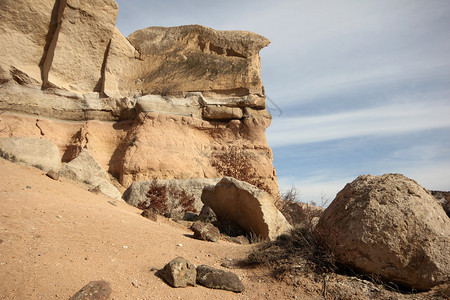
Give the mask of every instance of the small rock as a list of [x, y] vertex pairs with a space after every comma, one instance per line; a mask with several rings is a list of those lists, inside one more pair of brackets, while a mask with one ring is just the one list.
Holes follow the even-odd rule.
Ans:
[[207, 205], [203, 205], [203, 206], [199, 215], [199, 220], [204, 221], [202, 222], [207, 222], [211, 223], [217, 221], [217, 217], [213, 210]]
[[49, 170], [46, 174], [46, 176], [54, 180], [58, 180], [59, 178], [59, 173], [53, 170]]
[[210, 223], [202, 223], [204, 222], [197, 221], [191, 226], [191, 230], [193, 230], [195, 238], [199, 239], [213, 242], [217, 242], [220, 238], [220, 233], [219, 229]]
[[31, 189], [31, 186], [27, 185], [26, 187], [27, 189]]
[[124, 249], [128, 249], [128, 246], [124, 245], [126, 246], [121, 247]]
[[157, 215], [154, 211], [146, 209], [147, 210], [145, 210], [141, 213], [141, 217], [142, 216], [152, 221], [157, 221]]
[[112, 292], [111, 285], [108, 281], [91, 281], [69, 299], [70, 300], [104, 300], [109, 299]]
[[185, 213], [182, 219], [184, 221], [189, 221], [193, 222], [198, 221], [199, 217], [199, 215], [195, 213], [191, 212], [190, 213], [189, 211]]
[[178, 247], [181, 247], [184, 246], [180, 243], [181, 244], [177, 244]]
[[197, 274], [195, 266], [188, 261], [182, 257], [177, 257], [168, 263], [160, 272], [160, 276], [164, 278], [171, 286], [176, 287], [185, 287], [189, 285], [191, 286], [195, 286], [196, 280], [196, 276]]
[[57, 215], [56, 218], [62, 218], [62, 216], [61, 215]]
[[205, 265], [201, 265], [197, 267], [197, 278], [196, 276], [197, 283], [206, 287], [216, 289], [221, 289], [236, 292], [243, 292], [245, 289], [244, 285], [236, 274], [218, 269]]

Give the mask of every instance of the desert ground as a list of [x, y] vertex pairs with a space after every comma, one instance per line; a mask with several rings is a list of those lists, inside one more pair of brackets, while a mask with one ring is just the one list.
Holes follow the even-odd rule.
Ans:
[[172, 288], [156, 275], [155, 271], [177, 256], [182, 256], [195, 265], [205, 264], [219, 268], [224, 261], [244, 259], [254, 246], [236, 244], [222, 240], [217, 243], [196, 240], [191, 237], [192, 232], [185, 225], [160, 217], [156, 223], [140, 216], [141, 211], [123, 202], [113, 200], [103, 195], [90, 192], [78, 184], [64, 179], [54, 180], [47, 177], [43, 171], [31, 167], [19, 165], [0, 159], [0, 170], [3, 175], [0, 184], [0, 279], [0, 299], [67, 299], [87, 283], [94, 280], [105, 280], [111, 283], [114, 299], [296, 299], [302, 299], [300, 292], [267, 276], [267, 270], [251, 268], [231, 270], [240, 276], [247, 290], [241, 294], [220, 290], [214, 290], [203, 287]]

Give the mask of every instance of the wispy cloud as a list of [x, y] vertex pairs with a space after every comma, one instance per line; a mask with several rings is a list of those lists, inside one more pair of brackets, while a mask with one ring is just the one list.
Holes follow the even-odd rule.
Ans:
[[379, 107], [339, 113], [335, 114], [301, 117], [291, 117], [275, 119], [271, 126], [267, 131], [268, 139], [270, 145], [275, 148], [291, 145], [312, 143], [363, 136], [385, 136], [438, 128], [443, 128], [450, 127], [450, 105], [442, 105], [442, 103], [430, 102], [418, 103], [391, 104]]

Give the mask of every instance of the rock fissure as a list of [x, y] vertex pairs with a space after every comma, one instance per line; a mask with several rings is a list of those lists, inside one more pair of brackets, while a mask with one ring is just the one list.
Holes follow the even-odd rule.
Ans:
[[[50, 42], [46, 51], [44, 49], [44, 54], [45, 58], [43, 61], [41, 69], [42, 77], [42, 87], [45, 88], [57, 87], [49, 83], [49, 74], [50, 70], [53, 60], [55, 52], [56, 47], [61, 29], [62, 24], [62, 20], [65, 9], [67, 5], [67, 0], [57, 0], [57, 7], [56, 22], [56, 26], [54, 30], [49, 29], [49, 35], [52, 31]], [[55, 6], [56, 8], [56, 3]]]

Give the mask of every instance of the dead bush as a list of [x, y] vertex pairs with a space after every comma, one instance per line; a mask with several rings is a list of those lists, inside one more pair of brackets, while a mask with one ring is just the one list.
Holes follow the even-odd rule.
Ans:
[[251, 163], [250, 156], [246, 153], [240, 148], [233, 146], [229, 150], [225, 152], [213, 153], [211, 160], [211, 165], [223, 176], [232, 177], [241, 181], [243, 181], [253, 185], [271, 194], [271, 190], [263, 180], [257, 175], [255, 170]]
[[183, 190], [176, 189], [173, 186], [167, 185], [158, 184], [157, 180], [153, 179], [151, 183], [150, 187], [146, 195], [147, 197], [146, 201], [142, 202], [138, 204], [138, 208], [144, 210], [149, 209], [161, 215], [168, 216], [168, 217], [172, 216], [174, 212], [180, 212], [184, 213], [189, 211], [192, 212], [197, 212], [194, 205], [195, 201], [194, 196], [187, 193]]
[[313, 236], [311, 228], [302, 225], [292, 228], [290, 233], [281, 235], [274, 241], [264, 243], [257, 249], [248, 255], [247, 262], [251, 264], [263, 265], [270, 268], [273, 274], [277, 278], [281, 278], [284, 274], [292, 272], [300, 272], [307, 273], [312, 272], [319, 274], [336, 271], [338, 269], [336, 263], [332, 254], [320, 245]]

